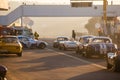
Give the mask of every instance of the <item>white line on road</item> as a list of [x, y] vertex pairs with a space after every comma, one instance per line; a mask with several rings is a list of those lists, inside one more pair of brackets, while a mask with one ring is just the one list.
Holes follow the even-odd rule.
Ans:
[[106, 67], [96, 64], [92, 62], [87, 61], [76, 57], [74, 56], [69, 55], [64, 53], [55, 51], [56, 50], [49, 49], [47, 50], [53, 51], [59, 54], [64, 55], [68, 57], [70, 57], [74, 59], [78, 60], [82, 62], [87, 63], [100, 68], [105, 69], [106, 69]]

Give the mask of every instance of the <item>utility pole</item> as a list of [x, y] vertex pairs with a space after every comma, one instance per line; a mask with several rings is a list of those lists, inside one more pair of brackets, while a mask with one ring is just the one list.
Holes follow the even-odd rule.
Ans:
[[108, 5], [107, 0], [103, 0], [103, 17], [105, 26], [107, 26], [107, 13], [106, 15], [107, 9], [107, 3]]

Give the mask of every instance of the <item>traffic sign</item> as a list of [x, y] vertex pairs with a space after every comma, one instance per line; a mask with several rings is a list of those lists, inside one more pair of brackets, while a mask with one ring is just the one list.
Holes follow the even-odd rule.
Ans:
[[97, 29], [101, 27], [100, 23], [96, 23], [95, 26], [96, 30]]

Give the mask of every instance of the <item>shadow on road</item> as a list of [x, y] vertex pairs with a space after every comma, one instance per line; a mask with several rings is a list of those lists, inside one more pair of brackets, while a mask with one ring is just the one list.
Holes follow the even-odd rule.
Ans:
[[100, 71], [96, 71], [87, 73], [81, 75], [75, 76], [71, 78], [67, 79], [68, 80], [120, 80], [120, 74], [118, 73], [116, 73], [104, 70], [98, 70]]
[[[34, 59], [25, 61], [17, 62], [15, 63], [22, 64], [20, 63], [24, 64], [29, 65], [28, 67], [20, 68], [20, 71], [31, 72], [40, 71], [44, 71], [57, 69], [61, 68], [72, 67], [85, 65], [89, 65], [86, 63], [85, 63], [78, 61], [74, 59], [72, 59], [69, 57], [67, 57], [63, 55], [57, 54], [52, 56], [48, 55], [48, 57], [47, 54], [46, 55], [47, 57], [44, 57]], [[36, 64], [38, 65], [33, 65]], [[43, 52], [42, 54], [44, 54]]]

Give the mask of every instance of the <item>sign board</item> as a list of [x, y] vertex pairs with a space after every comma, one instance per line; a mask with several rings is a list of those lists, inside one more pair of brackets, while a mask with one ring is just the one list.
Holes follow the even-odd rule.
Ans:
[[96, 29], [99, 29], [101, 27], [100, 23], [96, 23], [95, 26]]
[[92, 7], [92, 2], [71, 2], [71, 6], [74, 7]]

